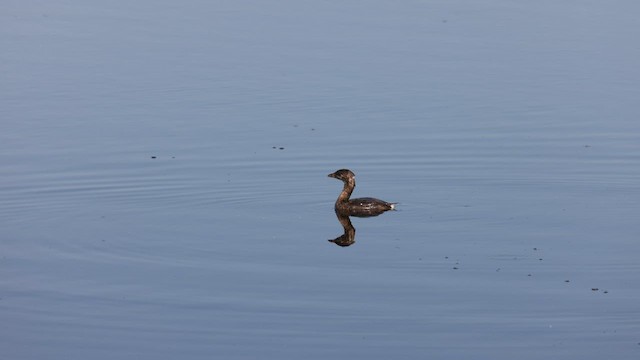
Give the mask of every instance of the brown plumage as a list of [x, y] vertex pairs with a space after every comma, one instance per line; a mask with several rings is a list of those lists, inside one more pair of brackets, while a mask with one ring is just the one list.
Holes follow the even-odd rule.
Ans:
[[386, 211], [395, 209], [395, 203], [391, 203], [381, 200], [369, 197], [352, 199], [350, 197], [355, 187], [355, 174], [351, 171], [347, 169], [341, 169], [327, 176], [340, 180], [345, 184], [335, 204], [335, 209], [338, 213], [351, 216], [365, 217], [370, 216], [376, 216]]

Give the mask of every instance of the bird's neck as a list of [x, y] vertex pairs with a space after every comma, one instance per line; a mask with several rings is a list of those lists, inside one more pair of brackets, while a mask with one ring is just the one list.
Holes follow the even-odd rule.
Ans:
[[337, 200], [336, 203], [341, 203], [348, 202], [351, 195], [355, 187], [355, 181], [346, 181], [348, 182], [344, 182], [344, 187]]

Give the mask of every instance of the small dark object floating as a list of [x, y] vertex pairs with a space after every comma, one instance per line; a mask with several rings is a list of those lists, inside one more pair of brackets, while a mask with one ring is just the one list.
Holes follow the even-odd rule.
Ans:
[[600, 289], [596, 288], [591, 288], [592, 291], [597, 291]]

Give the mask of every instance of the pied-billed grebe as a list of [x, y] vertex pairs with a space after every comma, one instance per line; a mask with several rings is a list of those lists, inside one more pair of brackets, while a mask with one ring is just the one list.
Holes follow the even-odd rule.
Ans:
[[327, 176], [343, 181], [344, 185], [343, 189], [338, 198], [335, 204], [335, 208], [336, 212], [353, 216], [358, 216], [362, 217], [378, 215], [386, 211], [395, 209], [395, 203], [386, 202], [378, 199], [366, 197], [366, 198], [349, 199], [355, 187], [355, 174], [351, 171], [347, 169], [341, 169]]

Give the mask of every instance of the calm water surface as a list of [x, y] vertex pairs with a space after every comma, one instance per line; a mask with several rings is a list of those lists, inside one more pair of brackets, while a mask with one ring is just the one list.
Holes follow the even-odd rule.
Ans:
[[[2, 12], [0, 108], [0, 351], [2, 359], [542, 359], [637, 359], [640, 355], [640, 129], [638, 100], [640, 96], [640, 27], [638, 2], [552, 2], [474, 1], [340, 2], [260, 1], [110, 2], [68, 0], [59, 2], [10, 2]], [[344, 233], [332, 209], [341, 184], [325, 175], [342, 167], [357, 173], [357, 194], [399, 202], [399, 210], [373, 218], [352, 218], [356, 242], [345, 248], [328, 242]]]

